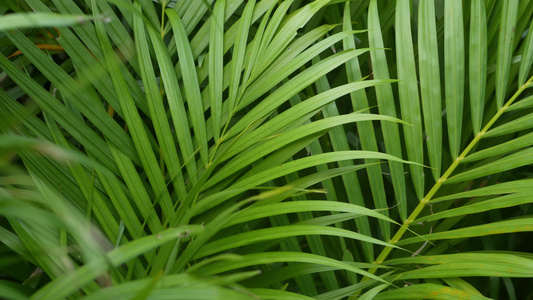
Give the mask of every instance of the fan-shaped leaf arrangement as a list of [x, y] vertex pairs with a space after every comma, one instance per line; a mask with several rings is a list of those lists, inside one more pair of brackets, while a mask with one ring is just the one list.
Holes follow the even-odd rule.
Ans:
[[1, 267], [0, 296], [19, 299], [106, 298], [164, 299], [466, 299], [525, 299], [533, 295], [532, 288], [521, 284], [533, 276], [530, 233], [533, 229], [531, 171], [533, 156], [531, 83], [533, 1], [336, 1], [260, 0], [114, 1], [30, 0], [3, 8], [0, 20], [0, 98], [2, 163], [5, 167], [0, 179], [1, 248], [6, 258]]

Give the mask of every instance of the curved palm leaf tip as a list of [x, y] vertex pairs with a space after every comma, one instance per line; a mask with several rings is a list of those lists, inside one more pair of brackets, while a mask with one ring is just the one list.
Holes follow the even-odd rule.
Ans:
[[[0, 54], [2, 134], [0, 145], [18, 157], [31, 177], [5, 172], [1, 185], [3, 223], [0, 236], [11, 265], [0, 270], [12, 283], [0, 281], [0, 296], [57, 299], [70, 296], [99, 299], [114, 296], [146, 298], [171, 294], [187, 299], [335, 299], [350, 298], [525, 299], [533, 295], [532, 287], [520, 285], [533, 274], [530, 240], [522, 238], [532, 230], [531, 180], [528, 167], [531, 163], [531, 64], [533, 60], [532, 1], [422, 1], [410, 4], [406, 1], [215, 1], [88, 1], [56, 0], [51, 3], [27, 0], [27, 6], [6, 8], [20, 11], [29, 7], [37, 13], [15, 30], [2, 32], [7, 42]], [[0, 28], [14, 29], [2, 16]], [[44, 37], [48, 46], [37, 45], [35, 37]]]

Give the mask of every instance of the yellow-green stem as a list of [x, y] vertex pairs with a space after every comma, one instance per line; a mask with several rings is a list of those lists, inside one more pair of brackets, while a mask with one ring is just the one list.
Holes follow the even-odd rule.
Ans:
[[[405, 221], [402, 226], [391, 239], [390, 243], [395, 244], [401, 239], [411, 223], [416, 219], [425, 206], [433, 197], [443, 184], [455, 170], [460, 163], [479, 141], [483, 135], [487, 132], [505, 111], [530, 84], [533, 80], [533, 76], [524, 84], [518, 90], [509, 100], [494, 116], [478, 134], [474, 138], [470, 143], [454, 161], [447, 170], [435, 184], [433, 187], [420, 202], [419, 204], [411, 214]], [[393, 248], [391, 247], [385, 247], [373, 264], [382, 264], [388, 256]], [[373, 274], [377, 271], [377, 267], [368, 271]], [[368, 280], [366, 276], [363, 280]]]

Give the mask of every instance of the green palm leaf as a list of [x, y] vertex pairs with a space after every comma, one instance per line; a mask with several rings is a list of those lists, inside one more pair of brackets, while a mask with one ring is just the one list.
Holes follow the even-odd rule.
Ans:
[[33, 299], [79, 298], [190, 299], [527, 299], [533, 297], [533, 288], [523, 282], [532, 278], [531, 240], [524, 237], [532, 231], [532, 121], [533, 1], [382, 1], [170, 0], [48, 1], [28, 0], [0, 5], [0, 253], [0, 298]]

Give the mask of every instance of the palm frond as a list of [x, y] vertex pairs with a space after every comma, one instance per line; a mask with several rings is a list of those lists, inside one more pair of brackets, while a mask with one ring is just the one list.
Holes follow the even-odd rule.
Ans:
[[532, 231], [531, 167], [532, 102], [531, 85], [533, 1], [298, 1], [257, 0], [123, 1], [30, 0], [0, 8], [0, 167], [0, 249], [7, 259], [0, 264], [0, 289], [0, 297], [47, 299], [77, 298], [276, 299], [486, 299], [493, 298], [528, 299], [533, 291], [520, 280], [532, 278], [531, 241], [524, 237]]

